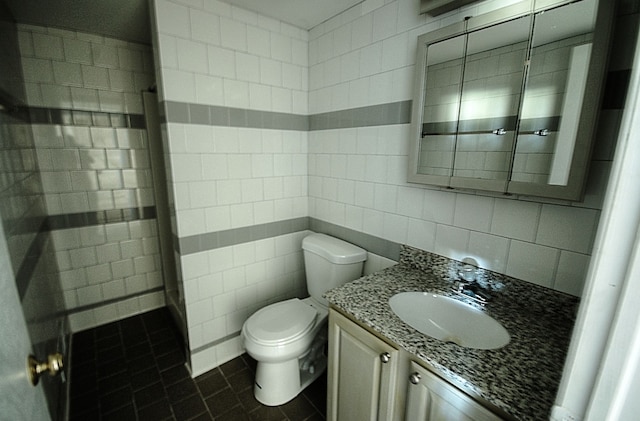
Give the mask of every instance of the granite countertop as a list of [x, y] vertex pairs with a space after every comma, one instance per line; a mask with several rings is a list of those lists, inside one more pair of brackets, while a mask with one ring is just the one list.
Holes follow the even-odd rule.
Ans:
[[416, 357], [450, 382], [492, 405], [517, 420], [548, 420], [560, 380], [578, 305], [577, 298], [529, 283], [480, 269], [479, 282], [489, 282], [489, 287], [494, 289], [484, 311], [504, 325], [511, 337], [510, 343], [503, 348], [491, 350], [470, 349], [437, 340], [421, 333], [401, 321], [390, 308], [388, 301], [396, 293], [408, 291], [428, 291], [461, 298], [451, 291], [459, 262], [403, 246], [400, 263], [384, 270], [364, 277], [327, 292], [325, 296], [332, 306], [370, 328]]

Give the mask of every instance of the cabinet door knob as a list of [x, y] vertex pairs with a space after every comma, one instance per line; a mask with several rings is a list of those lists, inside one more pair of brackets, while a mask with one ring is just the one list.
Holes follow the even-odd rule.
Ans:
[[421, 377], [419, 373], [418, 372], [414, 372], [409, 376], [409, 380], [412, 384], [416, 385], [419, 384]]
[[382, 363], [387, 363], [390, 361], [391, 357], [389, 353], [387, 352], [383, 352], [385, 353], [380, 354], [380, 359]]

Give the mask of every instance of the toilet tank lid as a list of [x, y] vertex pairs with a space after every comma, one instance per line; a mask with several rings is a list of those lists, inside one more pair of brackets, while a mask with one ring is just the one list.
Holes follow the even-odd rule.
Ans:
[[303, 250], [311, 252], [318, 255], [335, 264], [350, 264], [365, 261], [367, 256], [366, 250], [336, 238], [323, 234], [316, 233], [308, 236], [303, 239], [302, 246]]

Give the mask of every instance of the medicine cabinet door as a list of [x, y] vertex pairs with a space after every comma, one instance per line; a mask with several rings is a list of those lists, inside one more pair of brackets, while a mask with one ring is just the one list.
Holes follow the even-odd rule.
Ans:
[[[595, 92], [600, 90], [601, 82], [593, 79], [596, 70], [592, 64], [593, 39], [597, 10], [597, 0], [583, 0], [535, 14], [530, 57], [521, 111], [512, 172], [508, 192], [528, 194], [576, 200], [580, 198], [589, 163], [591, 138], [594, 127], [599, 95]], [[597, 63], [604, 60], [597, 58]]]
[[468, 33], [463, 70], [463, 77], [454, 161], [453, 176], [450, 183], [451, 187], [479, 189], [504, 192], [508, 182], [515, 142], [516, 126], [518, 118], [531, 24], [531, 16], [529, 15]]

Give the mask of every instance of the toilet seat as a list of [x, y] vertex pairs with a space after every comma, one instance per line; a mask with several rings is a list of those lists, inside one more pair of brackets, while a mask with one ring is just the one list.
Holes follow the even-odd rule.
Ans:
[[245, 333], [247, 337], [259, 344], [265, 345], [280, 346], [294, 341], [303, 336], [311, 330], [315, 324], [317, 313], [315, 309], [297, 298], [276, 303], [263, 308], [255, 313], [246, 321], [245, 328]]

